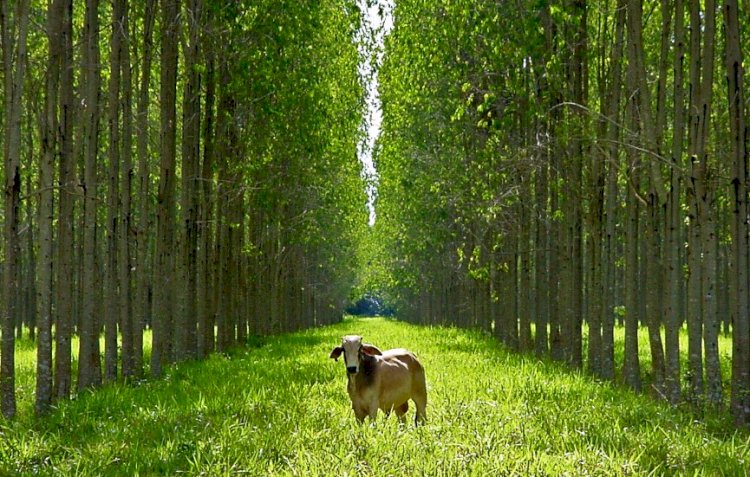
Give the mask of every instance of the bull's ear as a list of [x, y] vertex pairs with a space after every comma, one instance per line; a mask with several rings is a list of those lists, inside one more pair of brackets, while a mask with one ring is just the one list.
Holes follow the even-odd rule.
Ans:
[[343, 352], [344, 351], [343, 347], [337, 347], [332, 350], [332, 351], [329, 357], [329, 358], [333, 359], [337, 361], [340, 356]]
[[372, 355], [381, 355], [383, 354], [380, 349], [376, 347], [373, 345], [366, 343], [362, 345], [362, 351], [367, 354]]

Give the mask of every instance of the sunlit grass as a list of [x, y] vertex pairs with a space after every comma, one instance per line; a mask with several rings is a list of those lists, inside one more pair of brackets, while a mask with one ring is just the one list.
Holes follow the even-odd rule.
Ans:
[[[16, 366], [16, 396], [19, 419], [29, 419], [33, 415], [34, 407], [36, 380], [36, 371], [37, 355], [36, 342], [28, 338], [28, 330], [24, 330], [23, 338], [16, 340], [15, 362]], [[74, 335], [71, 341], [71, 348], [72, 354], [71, 361], [73, 382], [75, 387], [79, 341], [78, 337]], [[145, 331], [143, 340], [144, 350], [144, 362], [145, 372], [148, 372], [151, 346], [151, 329]], [[100, 350], [104, 350], [104, 339], [103, 336], [100, 340]]]
[[[698, 423], [691, 414], [630, 393], [614, 385], [598, 383], [561, 365], [507, 352], [492, 339], [481, 334], [448, 328], [422, 328], [383, 319], [348, 320], [338, 325], [263, 340], [250, 347], [168, 369], [164, 380], [143, 382], [136, 386], [111, 385], [60, 405], [45, 419], [22, 418], [0, 427], [0, 473], [56, 475], [171, 475], [182, 472], [192, 475], [319, 475], [382, 476], [433, 475], [653, 475], [674, 474], [747, 475], [748, 433], [734, 431], [726, 419], [710, 415]], [[346, 392], [343, 365], [327, 358], [343, 334], [357, 333], [382, 348], [405, 346], [416, 352], [426, 368], [428, 384], [428, 423], [417, 428], [380, 417], [374, 424], [356, 425]]]
[[[730, 392], [732, 340], [730, 335], [720, 334], [718, 340], [721, 369], [725, 400], [727, 405]], [[647, 327], [640, 327], [639, 332], [639, 358], [641, 369], [641, 374], [645, 392], [652, 381], [652, 360]], [[680, 370], [681, 386], [685, 395], [689, 394], [688, 351], [688, 332], [686, 326], [682, 326], [680, 330]], [[624, 328], [617, 326], [615, 330], [615, 359], [618, 378], [621, 382], [621, 374], [624, 358], [624, 339], [625, 332]], [[661, 333], [662, 347], [665, 341], [664, 329]]]

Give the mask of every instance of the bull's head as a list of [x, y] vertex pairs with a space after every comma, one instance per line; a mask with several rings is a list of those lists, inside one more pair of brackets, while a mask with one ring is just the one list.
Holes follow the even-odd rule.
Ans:
[[375, 346], [362, 342], [362, 337], [355, 335], [343, 336], [342, 345], [333, 349], [330, 355], [331, 359], [337, 360], [343, 352], [347, 372], [352, 375], [356, 374], [359, 370], [363, 354], [371, 355], [382, 355], [382, 352]]

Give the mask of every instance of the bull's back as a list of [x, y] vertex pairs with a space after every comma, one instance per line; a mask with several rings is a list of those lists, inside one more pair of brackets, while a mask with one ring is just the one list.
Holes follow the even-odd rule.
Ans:
[[424, 389], [424, 370], [414, 354], [408, 350], [399, 348], [385, 351], [381, 357], [383, 368], [381, 375], [381, 405], [385, 408], [401, 405], [413, 396], [415, 389]]

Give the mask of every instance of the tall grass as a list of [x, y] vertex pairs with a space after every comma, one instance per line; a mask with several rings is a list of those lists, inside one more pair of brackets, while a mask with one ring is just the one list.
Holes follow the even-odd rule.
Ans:
[[[573, 372], [557, 364], [507, 352], [492, 339], [481, 334], [449, 328], [423, 328], [383, 319], [348, 319], [337, 325], [268, 339], [201, 362], [184, 363], [168, 370], [163, 381], [145, 381], [136, 386], [112, 385], [61, 404], [44, 420], [23, 415], [17, 421], [0, 424], [0, 474], [79, 475], [305, 475], [393, 476], [534, 475], [748, 475], [750, 438], [745, 431], [733, 431], [729, 422], [712, 414], [698, 422], [690, 414]], [[404, 345], [417, 353], [426, 368], [428, 384], [428, 421], [425, 426], [401, 425], [394, 418], [356, 424], [346, 392], [344, 366], [327, 358], [343, 334], [359, 334], [383, 349]]]

